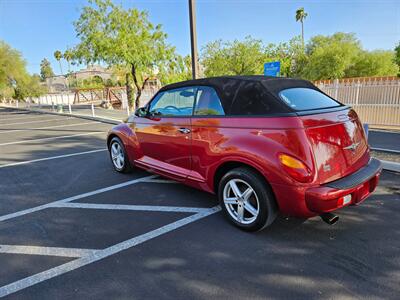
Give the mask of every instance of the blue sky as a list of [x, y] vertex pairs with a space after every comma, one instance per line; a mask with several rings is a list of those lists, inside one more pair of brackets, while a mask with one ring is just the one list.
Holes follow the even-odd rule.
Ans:
[[[199, 49], [208, 42], [221, 38], [225, 40], [242, 39], [247, 35], [274, 43], [285, 41], [300, 33], [300, 24], [295, 22], [294, 16], [297, 8], [304, 7], [309, 15], [305, 22], [305, 32], [306, 40], [316, 34], [331, 34], [338, 31], [354, 32], [361, 41], [365, 49], [393, 49], [400, 39], [400, 0], [350, 1], [328, 0], [310, 1], [210, 0], [197, 0], [197, 24]], [[45, 57], [51, 61], [54, 71], [59, 74], [59, 67], [53, 56], [55, 49], [63, 50], [77, 43], [72, 22], [78, 18], [80, 8], [85, 5], [86, 0], [0, 0], [0, 38], [21, 52], [26, 60], [29, 71], [38, 73], [40, 69], [40, 61]], [[152, 22], [161, 24], [168, 35], [168, 41], [175, 46], [179, 54], [190, 54], [188, 8], [186, 0], [165, 1], [157, 0], [125, 1], [115, 0], [116, 3], [121, 3], [126, 7], [134, 7], [148, 11]]]

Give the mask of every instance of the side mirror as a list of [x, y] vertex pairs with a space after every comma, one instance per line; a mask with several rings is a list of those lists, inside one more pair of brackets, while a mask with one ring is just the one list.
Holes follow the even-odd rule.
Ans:
[[147, 117], [148, 115], [148, 113], [146, 107], [140, 107], [142, 108], [138, 108], [135, 112], [135, 116], [142, 117]]

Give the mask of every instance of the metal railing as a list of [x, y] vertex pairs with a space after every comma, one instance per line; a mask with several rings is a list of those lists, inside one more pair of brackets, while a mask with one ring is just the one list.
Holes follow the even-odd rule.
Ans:
[[393, 126], [400, 127], [400, 78], [392, 77], [382, 77], [380, 78], [364, 78], [349, 80], [342, 80], [324, 81], [316, 82], [316, 85], [324, 92], [343, 103], [353, 107], [360, 117], [363, 122], [373, 125]]
[[54, 104], [56, 103], [49, 104], [45, 104], [30, 102], [7, 101], [7, 102], [0, 103], [1, 106], [6, 107], [28, 109], [31, 111], [44, 112], [67, 114], [79, 116], [96, 117], [117, 121], [121, 121], [127, 118], [131, 113], [128, 107], [124, 110], [120, 109], [107, 109], [92, 103], [88, 104]]

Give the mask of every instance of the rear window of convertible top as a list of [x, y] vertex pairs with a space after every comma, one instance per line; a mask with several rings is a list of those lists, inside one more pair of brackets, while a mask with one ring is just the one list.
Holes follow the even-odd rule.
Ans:
[[341, 104], [333, 99], [318, 91], [310, 88], [290, 88], [283, 90], [279, 93], [279, 97], [283, 100], [283, 102], [287, 105], [292, 109], [298, 111], [321, 109], [341, 106]]

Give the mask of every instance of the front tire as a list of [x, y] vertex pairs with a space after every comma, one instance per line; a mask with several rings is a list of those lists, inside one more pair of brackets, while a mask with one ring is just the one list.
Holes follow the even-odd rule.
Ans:
[[218, 195], [221, 207], [229, 221], [239, 228], [248, 231], [255, 231], [260, 230], [270, 225], [275, 220], [278, 211], [274, 196], [270, 187], [260, 175], [250, 169], [241, 167], [232, 170], [223, 176], [219, 184]]
[[112, 163], [114, 168], [117, 172], [124, 173], [128, 173], [132, 171], [132, 167], [130, 163], [124, 146], [122, 142], [118, 137], [114, 137], [111, 141], [109, 145], [109, 152]]

